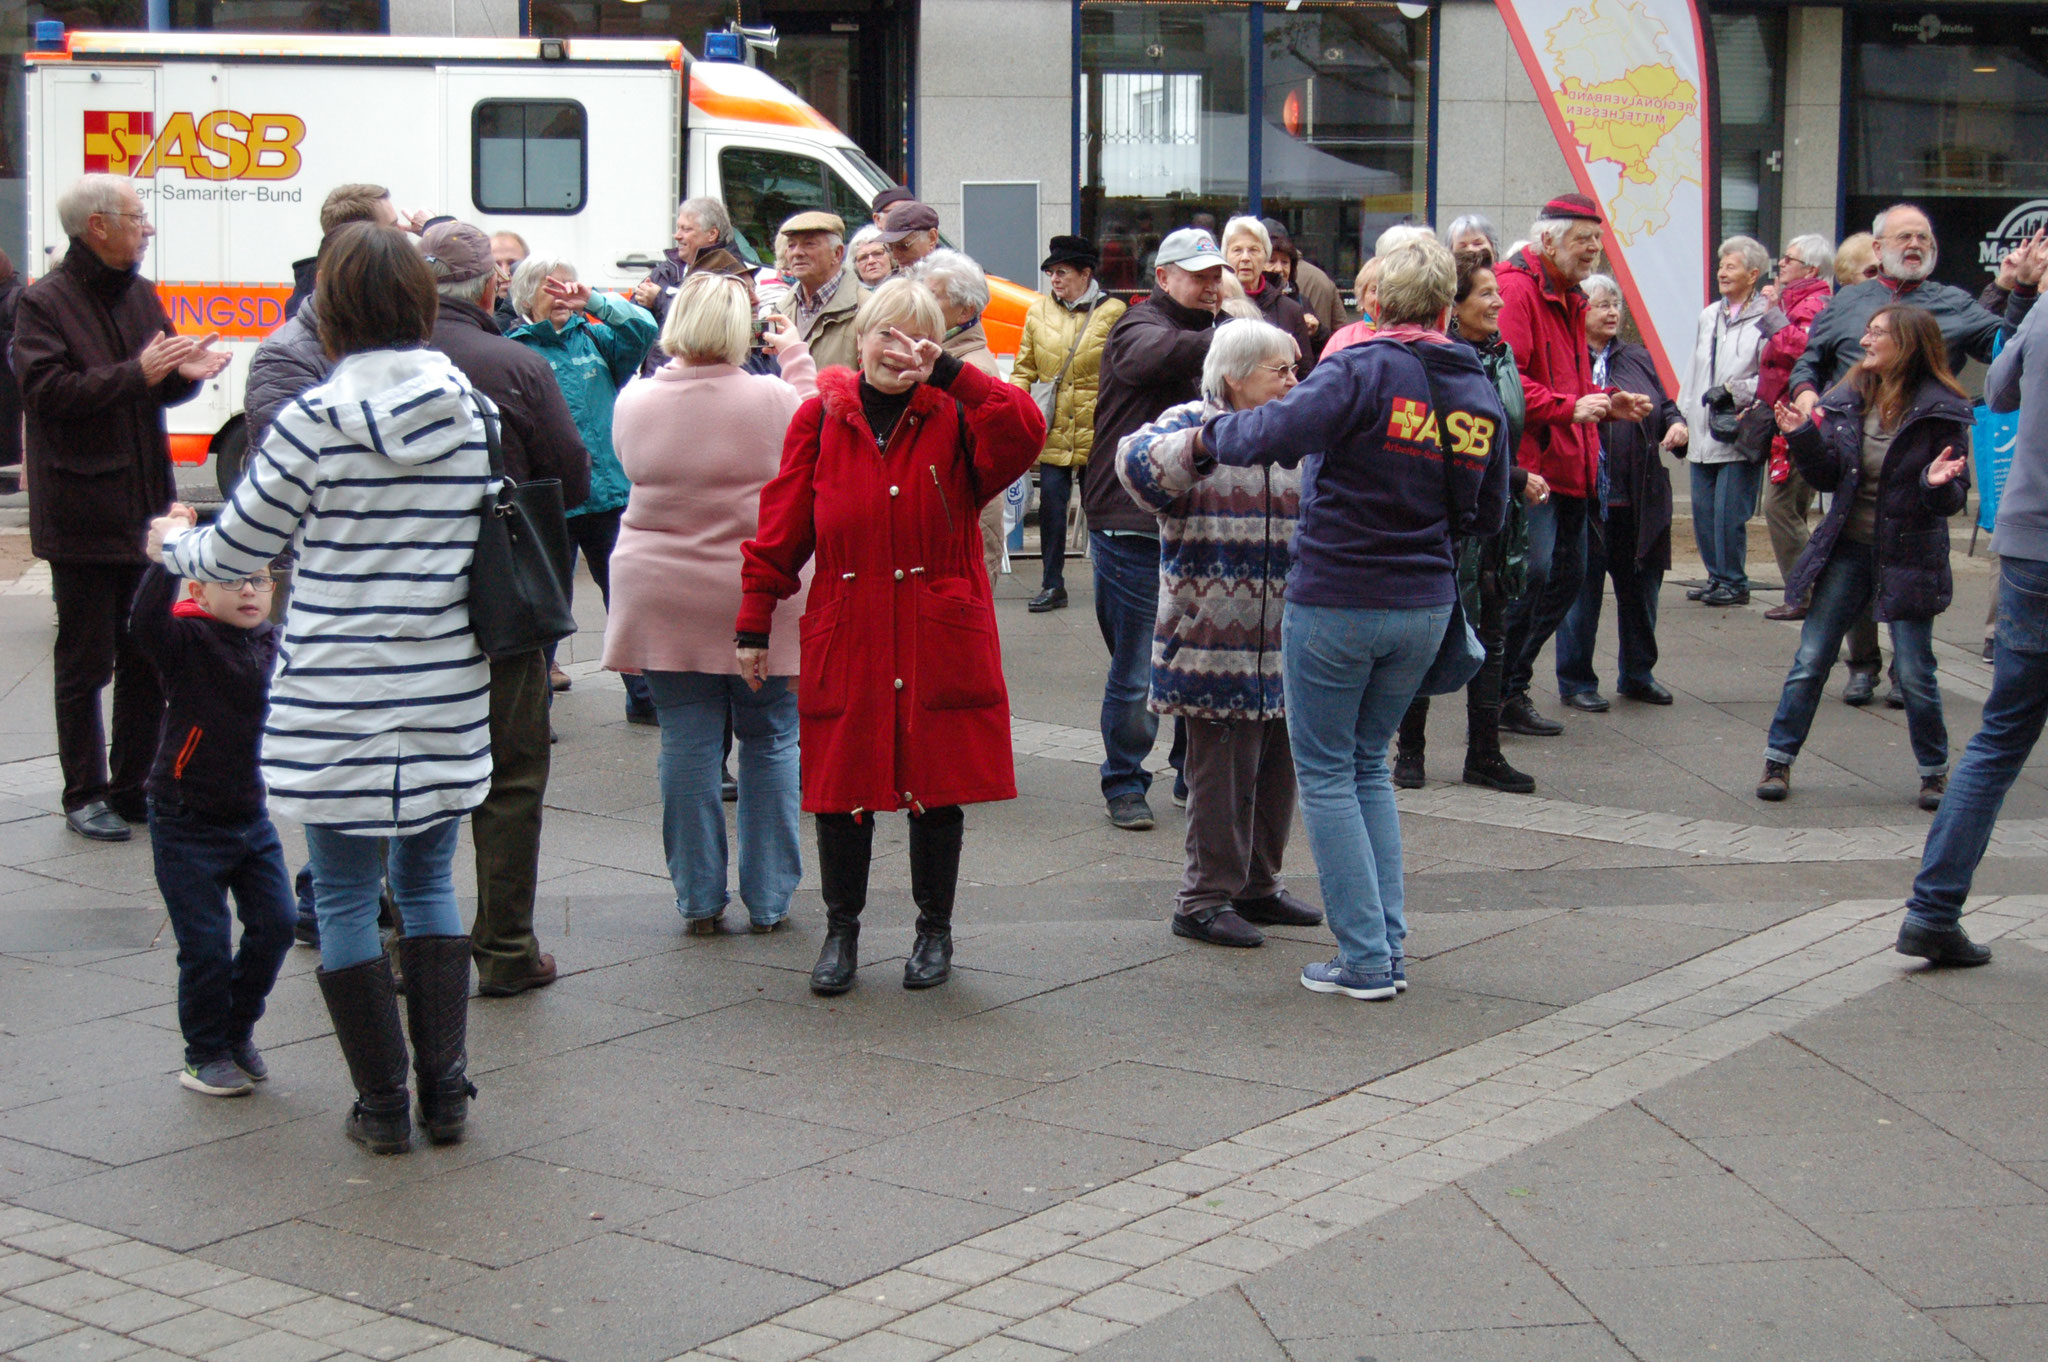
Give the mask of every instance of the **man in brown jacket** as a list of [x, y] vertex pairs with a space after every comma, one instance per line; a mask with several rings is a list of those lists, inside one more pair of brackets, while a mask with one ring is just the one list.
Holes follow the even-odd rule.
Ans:
[[[67, 822], [74, 831], [97, 841], [125, 841], [146, 815], [143, 785], [152, 763], [163, 701], [150, 665], [129, 642], [126, 616], [145, 564], [143, 549], [148, 524], [172, 505], [174, 485], [162, 409], [188, 399], [228, 364], [229, 355], [211, 349], [215, 337], [175, 336], [152, 283], [137, 272], [154, 230], [131, 183], [121, 176], [87, 174], [57, 199], [57, 213], [71, 243], [62, 264], [27, 289], [21, 298], [12, 354], [26, 412], [26, 459], [32, 551], [50, 563], [58, 627], [54, 658], [56, 726]], [[111, 776], [98, 696], [111, 677], [114, 686]]]

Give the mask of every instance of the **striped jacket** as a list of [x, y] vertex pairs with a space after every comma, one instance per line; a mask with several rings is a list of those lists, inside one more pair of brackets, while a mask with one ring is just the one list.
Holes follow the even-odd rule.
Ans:
[[1194, 437], [1198, 427], [1224, 410], [1219, 404], [1194, 401], [1175, 406], [1119, 443], [1117, 473], [1136, 504], [1158, 516], [1161, 538], [1160, 581], [1149, 706], [1154, 712], [1215, 720], [1264, 720], [1284, 717], [1281, 635], [1285, 590], [1300, 504], [1302, 476], [1300, 468], [1219, 466], [1205, 477], [1194, 469]]
[[346, 357], [325, 382], [284, 407], [215, 524], [167, 536], [163, 552], [168, 570], [186, 579], [231, 580], [263, 569], [297, 536], [299, 546], [290, 606], [263, 732], [262, 767], [274, 810], [302, 822], [365, 835], [406, 835], [463, 814], [480, 804], [490, 784], [489, 667], [471, 632], [468, 602], [480, 503], [491, 481], [483, 429], [473, 404], [488, 402], [439, 351], [372, 351]]

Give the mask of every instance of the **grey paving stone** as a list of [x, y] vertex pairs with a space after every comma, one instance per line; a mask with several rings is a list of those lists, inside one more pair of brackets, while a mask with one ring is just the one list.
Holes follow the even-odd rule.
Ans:
[[273, 1329], [279, 1329], [308, 1338], [323, 1339], [375, 1321], [380, 1317], [377, 1312], [352, 1303], [327, 1296], [317, 1296], [253, 1316], [251, 1322]]
[[230, 1283], [197, 1293], [187, 1298], [193, 1303], [240, 1317], [247, 1318], [308, 1299], [315, 1293], [285, 1283], [254, 1276], [247, 1276]]
[[1369, 1342], [1370, 1353], [1360, 1354], [1357, 1339], [1341, 1338], [1289, 1340], [1289, 1362], [1355, 1362], [1360, 1356], [1370, 1356], [1376, 1362], [1635, 1362], [1635, 1357], [1598, 1324], [1584, 1324], [1373, 1335]]
[[[573, 1362], [659, 1362], [770, 1317], [823, 1293], [826, 1288], [802, 1279], [621, 1234], [607, 1234], [422, 1297], [413, 1315], [448, 1329]], [[414, 1356], [431, 1360], [435, 1349]]]
[[[799, 1170], [660, 1216], [641, 1225], [639, 1232], [653, 1239], [843, 1287], [1009, 1221], [1015, 1213], [962, 1200], [819, 1170]], [[773, 1236], [760, 1233], [765, 1224], [786, 1230]]]
[[271, 1100], [267, 1089], [258, 1100], [220, 1101], [182, 1090], [173, 1079], [153, 1074], [0, 1112], [0, 1136], [53, 1149], [102, 1165], [125, 1165], [308, 1115], [304, 1106]]
[[[2017, 1087], [1947, 1092], [1916, 1091], [1902, 1094], [1900, 1101], [1936, 1126], [1993, 1155], [2006, 1164], [2048, 1161], [2048, 1122], [2041, 1118], [2048, 1105], [2048, 1089]], [[2014, 1075], [2016, 1081], [2026, 1076]]]
[[480, 1075], [646, 1030], [665, 1023], [660, 1015], [567, 996], [552, 998], [541, 992], [508, 999], [479, 1000], [470, 1009], [469, 1038], [472, 1071]]
[[11, 1290], [19, 1286], [63, 1275], [73, 1270], [68, 1264], [29, 1253], [9, 1250], [0, 1252], [0, 1290]]
[[406, 1357], [448, 1340], [449, 1336], [446, 1331], [407, 1319], [384, 1316], [328, 1336], [326, 1340], [355, 1354], [377, 1359]]
[[1913, 1117], [1899, 1102], [1790, 1041], [1773, 1037], [1694, 1074], [1644, 1095], [1639, 1101], [1644, 1108], [1689, 1138], [1723, 1135], [1820, 1134], [1870, 1130], [1882, 1118], [1901, 1125], [1911, 1123]]
[[[2048, 1044], [2030, 1040], [2001, 1027], [1984, 1027], [1977, 1012], [1922, 987], [1903, 984], [1874, 992], [1803, 1023], [1787, 1035], [1887, 1094], [2010, 1086], [2015, 1076], [2048, 1074]], [[1920, 1039], [1932, 1033], [1944, 1036], [1944, 1045], [1928, 1046]]]
[[2038, 1250], [2048, 1238], [2048, 1205], [1991, 1206], [1815, 1217], [1813, 1227], [1904, 1299], [1922, 1308], [2048, 1304], [2048, 1259]]
[[134, 1332], [134, 1337], [142, 1342], [188, 1356], [195, 1356], [266, 1332], [263, 1326], [218, 1310], [201, 1308], [186, 1314]]
[[988, 1107], [1032, 1090], [1030, 1083], [877, 1055], [842, 1056], [823, 1065], [763, 1077], [720, 1091], [718, 1103], [798, 1120], [891, 1135], [938, 1123], [965, 1112]]
[[192, 1312], [196, 1308], [176, 1298], [140, 1288], [135, 1288], [104, 1300], [83, 1303], [71, 1308], [70, 1313], [84, 1321], [114, 1332], [130, 1334], [149, 1325]]
[[10, 1303], [7, 1308], [0, 1309], [0, 1350], [13, 1350], [77, 1328], [76, 1321], [57, 1314], [26, 1305]]
[[10, 1356], [18, 1362], [108, 1362], [143, 1352], [144, 1345], [90, 1326], [71, 1330], [16, 1349]]
[[633, 1116], [525, 1150], [535, 1160], [673, 1188], [697, 1196], [717, 1196], [756, 1181], [826, 1160], [880, 1139], [874, 1134], [733, 1107], [687, 1097], [675, 1097], [636, 1112]]
[[1431, 984], [1551, 1005], [1569, 1004], [1629, 982], [1734, 940], [1740, 931], [1667, 923], [1640, 923], [1621, 928], [1612, 923], [1564, 913], [1456, 950], [1430, 964]]
[[1987, 1362], [2032, 1362], [2039, 1357], [2042, 1337], [2048, 1336], [2048, 1303], [2035, 1305], [1979, 1307], [1933, 1311], [1929, 1314], [1944, 1328], [1977, 1352]]
[[42, 1279], [13, 1289], [10, 1294], [17, 1300], [40, 1307], [69, 1314], [81, 1305], [110, 1299], [134, 1289], [127, 1283], [84, 1270], [74, 1271]]
[[1021, 1211], [1035, 1211], [1174, 1158], [1179, 1150], [988, 1112], [974, 1112], [870, 1145], [827, 1163], [829, 1169]]
[[136, 1273], [184, 1261], [179, 1255], [138, 1241], [129, 1240], [69, 1255], [69, 1260], [76, 1265], [109, 1276], [129, 1278]]
[[260, 1334], [213, 1350], [202, 1357], [201, 1362], [314, 1362], [334, 1356], [339, 1350], [326, 1343], [275, 1330], [267, 1330]]
[[1029, 1119], [1186, 1150], [1198, 1147], [1309, 1104], [1313, 1095], [1299, 1089], [1220, 1078], [1151, 1064], [1119, 1063], [1033, 1092], [995, 1109]]
[[135, 1284], [176, 1296], [185, 1297], [236, 1281], [245, 1274], [188, 1256], [175, 1263], [130, 1274], [125, 1278]]
[[932, 1023], [877, 1038], [868, 1048], [873, 1053], [1032, 1082], [1057, 1082], [1134, 1055], [1121, 1037], [1098, 1031], [1086, 1046], [1075, 1045], [1073, 1027], [1065, 1016], [1050, 1016], [1021, 1006], [1009, 1006], [984, 1013]]
[[18, 1197], [39, 1188], [97, 1171], [103, 1166], [72, 1155], [11, 1139], [0, 1138], [0, 1197]]
[[1718, 1136], [1698, 1141], [1700, 1148], [1778, 1205], [1801, 1218], [1855, 1211], [1926, 1210], [1962, 1206], [2013, 1205], [2048, 1202], [2040, 1187], [2012, 1173], [1959, 1140], [1916, 1121], [1835, 1134], [1770, 1136]]
[[16, 1249], [54, 1258], [67, 1258], [75, 1254], [124, 1242], [124, 1237], [104, 1229], [85, 1224], [64, 1223], [8, 1236], [7, 1243]]
[[[1089, 1351], [1088, 1358], [1102, 1362], [1291, 1362], [1289, 1357], [1242, 1295], [1234, 1291], [1224, 1291], [1157, 1319]], [[1358, 1355], [1355, 1348], [1348, 1362]]]

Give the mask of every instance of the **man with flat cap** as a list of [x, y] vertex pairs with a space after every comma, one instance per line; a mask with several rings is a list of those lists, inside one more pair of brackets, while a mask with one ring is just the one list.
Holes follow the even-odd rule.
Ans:
[[853, 319], [866, 292], [846, 259], [844, 221], [836, 214], [814, 210], [795, 214], [782, 225], [787, 270], [796, 282], [778, 310], [794, 324], [819, 369], [835, 366], [858, 368], [858, 352]]
[[894, 203], [887, 209], [882, 226], [881, 238], [889, 248], [898, 273], [904, 272], [941, 246], [938, 215], [931, 207], [913, 198]]

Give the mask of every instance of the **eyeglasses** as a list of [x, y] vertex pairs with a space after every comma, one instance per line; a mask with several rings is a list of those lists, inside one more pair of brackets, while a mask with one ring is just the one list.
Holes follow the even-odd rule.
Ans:
[[132, 219], [142, 226], [148, 226], [151, 220], [148, 212], [130, 212], [122, 210], [109, 210], [102, 215]]
[[1933, 245], [1933, 237], [1931, 233], [1921, 232], [1899, 232], [1887, 234], [1885, 240], [1903, 245]]
[[1255, 365], [1257, 369], [1274, 373], [1277, 377], [1294, 373], [1294, 365], [1286, 362]]
[[1880, 272], [1880, 265], [1873, 263], [1864, 267], [1862, 271], [1862, 277], [1867, 280], [1877, 278]]
[[267, 594], [275, 590], [275, 580], [268, 576], [248, 576], [219, 584], [226, 589], [237, 592], [251, 590], [258, 594]]

